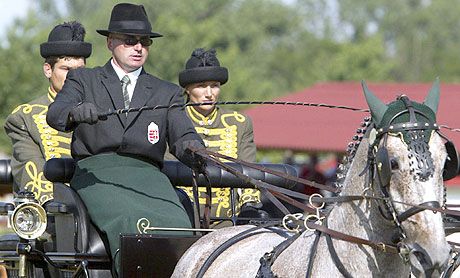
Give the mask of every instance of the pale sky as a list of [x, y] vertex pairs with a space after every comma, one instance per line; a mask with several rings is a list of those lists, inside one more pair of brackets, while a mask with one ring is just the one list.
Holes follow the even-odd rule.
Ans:
[[14, 18], [21, 17], [25, 16], [27, 12], [28, 6], [32, 0], [0, 0], [0, 38], [4, 36], [6, 28], [13, 22]]

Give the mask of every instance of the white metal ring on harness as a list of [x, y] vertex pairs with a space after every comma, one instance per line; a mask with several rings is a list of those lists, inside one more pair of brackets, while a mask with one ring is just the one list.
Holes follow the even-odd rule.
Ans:
[[322, 220], [325, 218], [320, 216], [320, 209], [324, 208], [325, 202], [321, 202], [320, 205], [316, 205], [319, 204], [312, 201], [314, 200], [311, 198], [316, 197], [323, 198], [323, 196], [317, 193], [315, 193], [311, 195], [309, 199], [309, 202], [312, 207], [316, 209], [316, 214], [311, 214], [306, 216], [303, 223], [305, 228], [310, 231], [314, 231], [317, 229], [312, 229], [308, 227], [307, 222], [311, 221], [318, 225], [322, 225]]
[[309, 204], [314, 208], [317, 210], [322, 209], [324, 207], [325, 203], [323, 202], [320, 203], [322, 204], [318, 206], [315, 202], [313, 202], [312, 198], [315, 197], [323, 198], [323, 196], [317, 193], [312, 194], [309, 198]]
[[310, 214], [309, 216], [308, 214], [304, 220], [304, 225], [307, 230], [314, 232], [316, 229], [309, 228], [307, 224], [308, 221], [311, 221], [318, 225], [322, 225], [322, 222], [325, 217], [322, 217], [318, 215], [320, 214], [314, 215], [316, 214]]
[[287, 230], [291, 232], [295, 232], [298, 233], [299, 231], [300, 225], [296, 224], [298, 225], [294, 228], [289, 227], [288, 222], [289, 221], [296, 221], [301, 219], [303, 215], [302, 213], [296, 213], [294, 214], [288, 214], [283, 217], [282, 222], [283, 227]]

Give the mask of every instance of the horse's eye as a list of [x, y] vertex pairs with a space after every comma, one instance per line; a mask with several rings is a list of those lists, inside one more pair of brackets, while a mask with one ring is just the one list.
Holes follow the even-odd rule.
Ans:
[[390, 160], [391, 169], [393, 170], [398, 170], [399, 168], [399, 164], [397, 160], [393, 158], [391, 159]]

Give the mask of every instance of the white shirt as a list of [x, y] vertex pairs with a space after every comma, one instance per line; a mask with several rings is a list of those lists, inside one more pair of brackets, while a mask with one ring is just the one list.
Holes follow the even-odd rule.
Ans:
[[111, 64], [115, 71], [121, 83], [121, 79], [127, 74], [130, 80], [130, 84], [127, 87], [128, 92], [130, 101], [132, 100], [133, 93], [139, 76], [142, 70], [142, 67], [141, 67], [134, 71], [127, 73], [113, 62], [113, 57], [111, 60]]

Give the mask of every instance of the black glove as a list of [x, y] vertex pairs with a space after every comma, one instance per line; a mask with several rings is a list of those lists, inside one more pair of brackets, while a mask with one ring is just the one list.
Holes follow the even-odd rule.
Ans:
[[87, 102], [85, 102], [78, 105], [71, 110], [69, 114], [69, 119], [71, 123], [84, 123], [93, 124], [97, 122], [98, 122], [98, 112], [96, 107], [93, 103]]
[[196, 140], [187, 140], [182, 143], [181, 150], [183, 159], [182, 159], [184, 163], [190, 167], [193, 170], [201, 174], [206, 174], [206, 161], [202, 156], [195, 153], [192, 149], [205, 149], [205, 148], [201, 143], [200, 141]]

